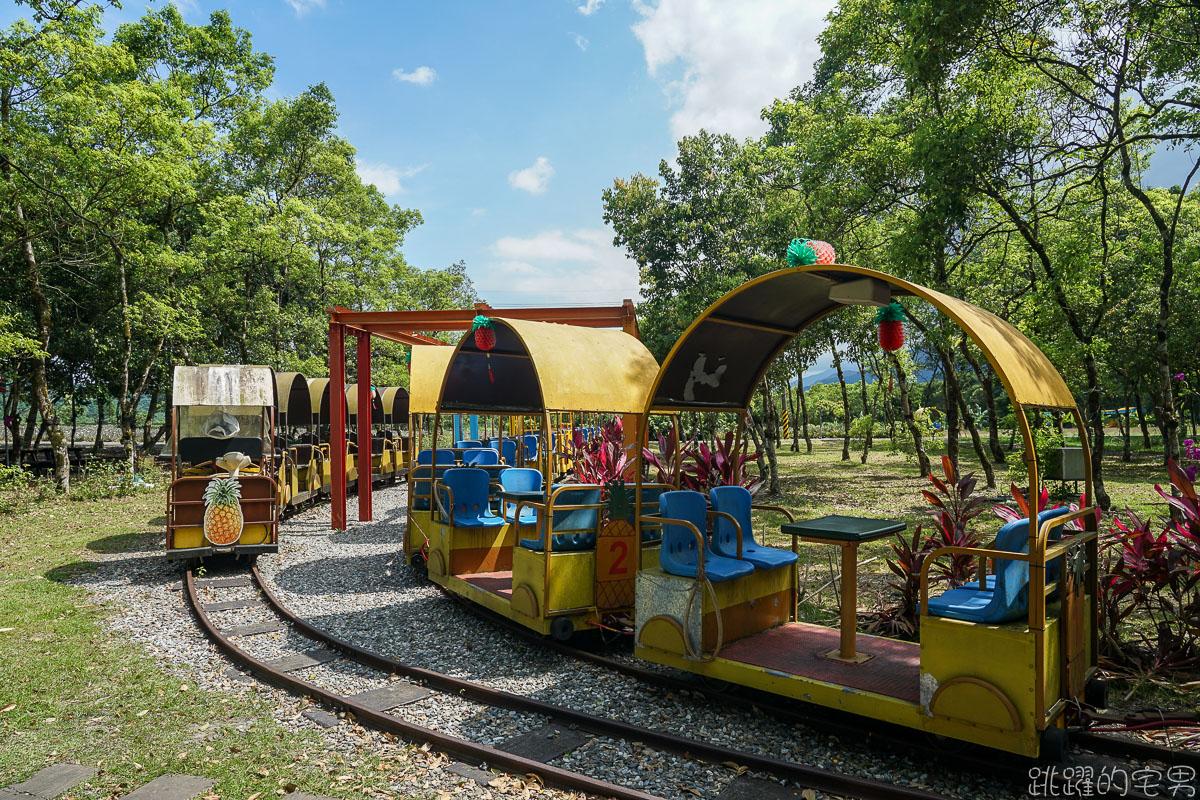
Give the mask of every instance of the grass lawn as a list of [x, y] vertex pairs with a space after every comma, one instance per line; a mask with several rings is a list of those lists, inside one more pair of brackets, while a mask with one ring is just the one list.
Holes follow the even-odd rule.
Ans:
[[[171, 674], [139, 645], [105, 628], [106, 609], [91, 603], [87, 592], [68, 583], [72, 575], [99, 567], [95, 554], [123, 550], [137, 537], [160, 536], [164, 497], [158, 489], [127, 498], [76, 502], [54, 499], [16, 516], [0, 516], [0, 733], [0, 787], [23, 779], [54, 762], [67, 761], [100, 767], [102, 772], [67, 796], [109, 797], [127, 792], [160, 775], [177, 772], [215, 778], [213, 796], [274, 798], [293, 789], [345, 797], [361, 797], [363, 789], [386, 789], [404, 767], [362, 770], [362, 775], [349, 773], [315, 733], [291, 733], [273, 719], [269, 702], [256, 694], [199, 690], [186, 678]], [[370, 756], [361, 753], [355, 760], [364, 763]]]

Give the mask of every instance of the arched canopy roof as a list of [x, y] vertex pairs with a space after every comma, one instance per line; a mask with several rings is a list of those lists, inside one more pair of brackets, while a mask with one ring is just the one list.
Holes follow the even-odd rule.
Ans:
[[929, 302], [956, 323], [980, 348], [1003, 383], [1011, 400], [1017, 405], [1074, 410], [1076, 402], [1057, 369], [1031, 341], [1007, 321], [970, 303], [874, 270], [844, 265], [809, 265], [776, 271], [752, 280], [723, 296], [694, 321], [672, 348], [657, 377], [646, 410], [740, 410], [749, 407], [753, 393], [769, 365], [789, 342], [808, 326], [844, 305], [830, 295], [886, 301], [890, 296], [914, 296]]
[[308, 378], [312, 414], [314, 423], [320, 425], [326, 425], [331, 424], [330, 415], [330, 387], [328, 378]]
[[403, 387], [384, 387], [381, 391], [385, 423], [393, 424], [407, 424], [409, 412], [409, 391]]
[[409, 414], [431, 414], [436, 411], [438, 399], [447, 365], [455, 349], [450, 346], [424, 345], [412, 345], [411, 350], [411, 360], [409, 365], [410, 379]]
[[[358, 402], [358, 383], [347, 385], [346, 394], [347, 411], [348, 415], [347, 420], [353, 424], [357, 424]], [[382, 394], [377, 387], [372, 387], [372, 405], [371, 424], [382, 424], [384, 420], [384, 410]]]
[[308, 383], [302, 374], [295, 372], [283, 372], [275, 374], [278, 423], [282, 425], [295, 426], [307, 426], [312, 424], [312, 406]]
[[496, 345], [488, 354], [475, 347], [474, 334], [468, 331], [455, 349], [446, 371], [440, 397], [440, 410], [447, 412], [521, 413], [571, 410], [637, 413], [642, 410], [659, 365], [639, 339], [623, 331], [493, 317]]

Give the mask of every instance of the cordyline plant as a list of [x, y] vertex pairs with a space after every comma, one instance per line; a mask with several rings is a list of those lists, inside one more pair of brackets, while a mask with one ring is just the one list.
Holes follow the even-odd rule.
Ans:
[[679, 470], [683, 461], [689, 458], [694, 447], [694, 440], [689, 440], [682, 444], [682, 450], [676, 434], [676, 430], [673, 425], [665, 434], [657, 433], [658, 454], [647, 448], [643, 448], [643, 459], [647, 467], [656, 471], [655, 482], [674, 486], [678, 484]]
[[618, 480], [625, 480], [632, 466], [624, 445], [623, 425], [620, 418], [615, 418], [600, 428], [599, 434], [585, 440], [581, 429], [574, 429], [572, 439], [573, 450], [572, 455], [574, 477], [581, 483], [587, 484], [606, 485]]
[[735, 448], [733, 432], [727, 432], [723, 437], [715, 435], [711, 443], [699, 442], [682, 469], [685, 486], [706, 493], [709, 489], [721, 486], [744, 486], [753, 494], [761, 487], [762, 481], [749, 475], [748, 466], [758, 458], [758, 453], [748, 454], [748, 442], [743, 442], [741, 448]]
[[895, 556], [886, 560], [889, 570], [898, 578], [889, 583], [899, 601], [875, 614], [867, 627], [868, 632], [887, 636], [911, 639], [917, 634], [919, 620], [920, 574], [924, 561], [933, 548], [923, 532], [922, 526], [918, 525], [910, 538], [897, 534], [894, 541], [889, 544]]
[[[942, 464], [945, 481], [930, 473], [930, 480], [938, 494], [922, 489], [922, 494], [934, 507], [935, 536], [930, 536], [928, 541], [935, 547], [976, 547], [981, 543], [977, 533], [968, 530], [968, 523], [984, 511], [986, 502], [985, 498], [972, 496], [977, 485], [977, 480], [972, 472], [959, 477], [950, 458], [943, 455]], [[947, 559], [939, 559], [932, 568], [948, 581], [952, 588], [960, 586], [970, 579], [975, 560], [971, 555], [955, 554]]]
[[1114, 518], [1110, 535], [1103, 544], [1102, 573], [1099, 583], [1099, 605], [1102, 650], [1110, 666], [1142, 679], [1200, 666], [1200, 510], [1195, 487], [1183, 469], [1171, 459], [1166, 466], [1176, 495], [1155, 484], [1155, 491], [1166, 500], [1177, 517], [1144, 519], [1130, 509]]
[[[993, 504], [992, 509], [995, 514], [1007, 523], [1031, 517], [1029, 502], [1019, 488], [1014, 484], [1010, 484], [1010, 491], [1017, 506], [1016, 510], [1000, 504]], [[1040, 514], [1043, 510], [1058, 508], [1058, 505], [1049, 506], [1049, 495], [1048, 488], [1044, 486], [1037, 499], [1037, 504], [1035, 513]], [[1072, 520], [1063, 526], [1065, 530], [1076, 531], [1084, 530], [1081, 520]], [[1069, 509], [1073, 512], [1088, 505], [1086, 495], [1081, 495], [1079, 502], [1069, 504]], [[1101, 520], [1101, 510], [1097, 507], [1096, 514], [1097, 521]]]

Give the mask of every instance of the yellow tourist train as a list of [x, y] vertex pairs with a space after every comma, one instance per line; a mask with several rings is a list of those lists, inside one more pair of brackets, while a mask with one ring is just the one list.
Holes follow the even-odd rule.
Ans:
[[[806, 327], [850, 305], [888, 306], [896, 297], [925, 301], [960, 328], [985, 355], [1009, 395], [1023, 440], [1030, 487], [1041, 485], [1027, 411], [1051, 410], [1074, 416], [1089, 467], [1086, 429], [1062, 375], [1033, 343], [1005, 320], [969, 303], [877, 271], [830, 263], [782, 269], [748, 282], [720, 298], [688, 327], [660, 366], [635, 336], [617, 331], [493, 317], [494, 343], [485, 351], [469, 331], [455, 347], [413, 347], [407, 554], [435, 582], [466, 599], [542, 634], [565, 638], [581, 630], [627, 630], [641, 659], [695, 674], [1026, 756], [1061, 753], [1069, 714], [1098, 688], [1096, 618], [1097, 542], [1096, 508], [1056, 509], [1005, 525], [987, 547], [936, 549], [922, 567], [919, 641], [905, 641], [856, 633], [858, 545], [903, 530], [904, 522], [841, 516], [796, 521], [785, 508], [759, 506], [741, 486], [712, 486], [705, 493], [683, 489], [677, 468], [673, 484], [653, 483], [642, 451], [652, 429], [676, 425], [680, 412], [736, 415], [735, 449], [740, 445], [752, 396], [771, 363]], [[580, 414], [623, 418], [628, 467], [609, 485], [574, 482], [564, 437], [574, 436]], [[801, 547], [837, 548], [844, 578], [840, 627], [831, 629], [797, 619], [798, 554]], [[978, 560], [978, 580], [949, 591], [929, 592], [930, 565], [956, 555]], [[444, 417], [482, 414], [496, 435], [475, 440], [441, 441]], [[787, 548], [769, 547], [754, 531], [763, 510], [782, 515]], [[1085, 497], [1093, 497], [1089, 468]]]
[[[202, 365], [175, 367], [170, 440], [163, 455], [170, 458], [171, 483], [168, 490], [166, 522], [166, 552], [169, 558], [200, 559], [219, 553], [250, 557], [278, 551], [280, 517], [318, 502], [330, 493], [329, 396], [328, 378], [308, 379], [296, 372], [275, 372], [268, 366]], [[377, 389], [370, 424], [372, 428], [372, 478], [374, 483], [394, 483], [407, 470], [407, 390], [400, 386]], [[346, 476], [352, 486], [358, 478], [355, 443], [347, 443]], [[357, 426], [357, 392], [347, 391], [347, 420]]]

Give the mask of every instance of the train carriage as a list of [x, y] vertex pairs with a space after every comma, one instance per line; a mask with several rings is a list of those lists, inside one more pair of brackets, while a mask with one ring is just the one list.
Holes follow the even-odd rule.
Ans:
[[[409, 368], [410, 386], [408, 401], [409, 421], [409, 452], [407, 529], [405, 550], [410, 560], [424, 565], [426, 544], [432, 533], [432, 510], [431, 493], [435, 472], [439, 477], [446, 469], [445, 463], [435, 464], [432, 459], [432, 451], [427, 451], [427, 427], [434, 419], [443, 378], [454, 349], [449, 346], [427, 345], [412, 345]], [[443, 458], [451, 452], [443, 451]]]
[[[624, 489], [577, 483], [556, 483], [552, 416], [574, 411], [627, 415], [640, 411], [658, 364], [638, 338], [619, 331], [499, 318], [492, 320], [494, 347], [483, 351], [470, 333], [458, 343], [446, 367], [437, 408], [429, 460], [446, 463], [433, 484], [431, 522], [424, 530], [428, 576], [458, 594], [538, 632], [565, 640], [577, 630], [600, 627], [608, 616], [631, 613], [635, 545], [632, 525], [622, 519], [614, 527], [603, 526], [606, 492]], [[540, 422], [539, 434], [530, 438], [522, 467], [501, 463], [497, 449], [440, 448], [436, 435], [443, 414], [491, 415], [506, 419], [510, 430], [528, 418]], [[487, 464], [471, 459], [475, 451], [492, 455]]]
[[[399, 443], [385, 432], [386, 417], [383, 390], [372, 385], [370, 393], [372, 407], [370, 417], [366, 423], [371, 430], [371, 475], [375, 483], [389, 482], [394, 481], [402, 461], [399, 451]], [[347, 440], [357, 447], [358, 438], [357, 433], [360, 423], [358, 411], [358, 383], [348, 385], [346, 390], [347, 424], [352, 431]]]
[[[331, 400], [330, 383], [328, 378], [308, 378], [314, 435], [322, 456], [320, 464], [321, 474], [321, 494], [329, 494], [332, 483], [332, 461], [330, 453], [329, 433], [331, 422]], [[356, 445], [347, 438], [344, 458], [347, 487], [352, 489], [356, 484], [358, 473], [356, 462]], [[348, 408], [348, 399], [344, 399], [343, 409]], [[342, 418], [348, 420], [348, 412]]]
[[166, 546], [169, 558], [200, 559], [218, 552], [250, 556], [278, 551], [279, 492], [275, 478], [277, 467], [274, 448], [276, 416], [275, 379], [270, 367], [234, 365], [175, 366], [173, 384], [171, 482], [167, 493]]
[[[941, 547], [926, 557], [921, 574], [921, 619], [919, 643], [856, 634], [857, 543], [902, 529], [903, 523], [838, 516], [784, 525], [793, 549], [767, 548], [753, 537], [753, 502], [741, 487], [719, 487], [708, 494], [682, 491], [665, 492], [654, 505], [637, 503], [638, 524], [662, 526], [663, 540], [658, 564], [644, 558], [637, 579], [634, 652], [642, 659], [701, 675], [1011, 752], [1056, 757], [1063, 746], [1066, 715], [1083, 699], [1097, 663], [1096, 614], [1096, 508], [1058, 509], [1004, 526], [990, 547]], [[1086, 497], [1093, 497], [1086, 431], [1070, 390], [1044, 354], [1009, 323], [968, 303], [879, 272], [843, 265], [814, 265], [775, 271], [729, 292], [692, 323], [663, 362], [643, 412], [643, 438], [652, 415], [669, 411], [747, 413], [755, 390], [772, 361], [808, 326], [848, 305], [886, 305], [899, 296], [926, 301], [960, 327], [984, 353], [1009, 394], [1024, 441], [1030, 487], [1041, 485], [1026, 410], [1056, 410], [1074, 416], [1088, 466]], [[809, 546], [838, 548], [842, 557], [843, 592], [840, 630], [795, 621], [787, 575], [794, 572], [796, 539], [803, 537]], [[993, 570], [973, 584], [930, 596], [929, 569], [937, 560], [968, 555]]]
[[312, 435], [313, 418], [309, 386], [304, 376], [296, 372], [281, 372], [275, 374], [277, 419], [276, 454], [278, 473], [279, 504], [281, 508], [298, 507], [316, 498], [321, 488], [323, 453], [313, 442]]

